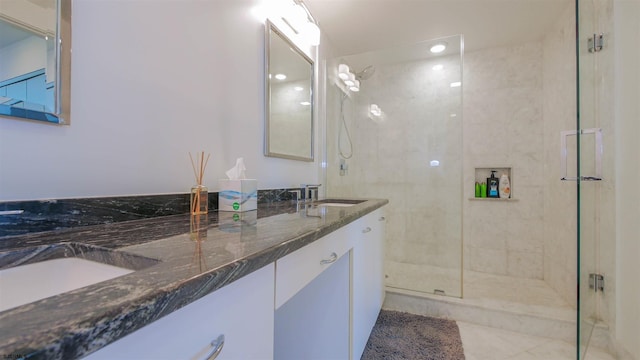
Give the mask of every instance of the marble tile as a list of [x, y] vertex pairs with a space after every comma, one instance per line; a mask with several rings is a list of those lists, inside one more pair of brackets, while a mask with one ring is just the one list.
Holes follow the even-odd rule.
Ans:
[[535, 337], [504, 330], [457, 321], [465, 353], [466, 360], [502, 360], [511, 359], [518, 355], [528, 350], [533, 349], [550, 341], [549, 339]]
[[[576, 360], [576, 345], [569, 342], [522, 334], [505, 330], [463, 322], [457, 321], [465, 353], [465, 359], [471, 360]], [[589, 348], [585, 360], [615, 360], [614, 356], [596, 348]]]

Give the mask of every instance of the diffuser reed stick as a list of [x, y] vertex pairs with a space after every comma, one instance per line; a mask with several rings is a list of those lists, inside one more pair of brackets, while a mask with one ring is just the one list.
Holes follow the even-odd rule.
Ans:
[[206, 160], [204, 150], [198, 155], [197, 154], [195, 163], [191, 153], [189, 151], [189, 155], [196, 182], [196, 185], [191, 190], [191, 197], [190, 210], [192, 215], [207, 214], [208, 210], [208, 189], [203, 184], [204, 173], [210, 157], [210, 154], [207, 155]]

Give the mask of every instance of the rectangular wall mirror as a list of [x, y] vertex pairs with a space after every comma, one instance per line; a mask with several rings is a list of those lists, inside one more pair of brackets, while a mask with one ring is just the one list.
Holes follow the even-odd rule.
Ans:
[[0, 117], [34, 120], [57, 124], [69, 124], [71, 43], [71, 0], [0, 0]]
[[286, 37], [273, 23], [266, 21], [265, 30], [265, 81], [266, 87], [265, 138], [265, 156], [305, 161], [313, 161], [313, 110], [314, 106], [313, 93], [314, 62]]

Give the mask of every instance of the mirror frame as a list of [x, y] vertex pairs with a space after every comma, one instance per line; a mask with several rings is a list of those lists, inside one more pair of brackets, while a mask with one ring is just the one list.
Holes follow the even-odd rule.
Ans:
[[[314, 119], [315, 105], [315, 93], [314, 89], [315, 83], [315, 62], [308, 56], [297, 46], [281, 31], [271, 21], [265, 20], [265, 103], [264, 140], [264, 155], [268, 157], [273, 157], [310, 162], [314, 162], [314, 149], [315, 143], [314, 139], [315, 135], [314, 128], [315, 123]], [[270, 142], [271, 94], [271, 86], [269, 77], [270, 69], [270, 46], [272, 33], [278, 36], [284, 41], [304, 60], [309, 63], [311, 72], [310, 77], [310, 109], [311, 113], [310, 149], [309, 156], [298, 156], [294, 155], [277, 153], [270, 150]]]
[[71, 61], [71, 50], [72, 46], [71, 35], [72, 0], [56, 0], [56, 30], [55, 41], [56, 45], [55, 50], [55, 66], [56, 78], [54, 92], [54, 106], [55, 108], [53, 112], [40, 111], [21, 108], [8, 107], [6, 112], [0, 109], [0, 118], [4, 118], [30, 120], [36, 121], [40, 123], [44, 122], [49, 124], [66, 125], [70, 125]]

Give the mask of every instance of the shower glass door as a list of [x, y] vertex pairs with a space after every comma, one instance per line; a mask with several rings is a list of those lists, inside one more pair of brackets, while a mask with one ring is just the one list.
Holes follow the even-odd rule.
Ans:
[[[611, 13], [612, 0], [576, 0], [578, 32], [577, 44], [578, 72], [577, 84], [578, 92], [577, 151], [578, 235], [578, 298], [577, 359], [584, 359], [594, 327], [600, 317], [600, 304], [603, 292], [599, 290], [600, 254], [601, 235], [609, 230], [604, 227], [612, 222], [610, 211], [602, 210], [608, 204], [605, 200], [611, 196], [609, 192], [611, 178], [607, 178], [613, 158], [603, 158], [603, 148], [607, 147], [607, 136], [610, 132], [611, 97], [606, 89], [613, 77], [612, 71], [613, 67], [612, 50], [608, 44], [611, 26], [607, 14]], [[608, 34], [601, 38], [600, 33]]]
[[[334, 60], [330, 67], [337, 71], [339, 63], [347, 65], [360, 81], [359, 92], [344, 91], [342, 83], [336, 77], [327, 92], [336, 116], [327, 113], [327, 196], [346, 196], [388, 198], [385, 261], [386, 285], [400, 292], [435, 294], [462, 298], [462, 36], [453, 36], [402, 47], [342, 57]], [[431, 47], [439, 43], [446, 44], [446, 49], [440, 53], [430, 52]]]

